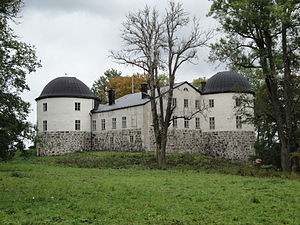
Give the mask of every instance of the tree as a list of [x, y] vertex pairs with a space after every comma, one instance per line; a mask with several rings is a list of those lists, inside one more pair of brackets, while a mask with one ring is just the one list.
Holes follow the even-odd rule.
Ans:
[[205, 77], [200, 77], [196, 79], [195, 79], [192, 81], [192, 85], [198, 89], [198, 90], [203, 91], [202, 88], [202, 83], [207, 81]]
[[105, 75], [100, 76], [93, 84], [91, 90], [94, 95], [99, 98], [100, 102], [103, 104], [107, 103], [107, 99], [106, 94], [107, 88], [106, 84], [109, 80], [109, 79], [121, 76], [121, 72], [112, 68], [110, 69], [105, 71], [104, 74]]
[[131, 76], [120, 76], [109, 79], [106, 85], [108, 89], [112, 89], [115, 90], [115, 97], [118, 98], [131, 93], [140, 92], [141, 86], [142, 83], [146, 83], [147, 81], [147, 77], [143, 75], [137, 74], [135, 74]]
[[22, 5], [22, 1], [6, 0], [0, 0], [0, 11], [0, 158], [7, 159], [12, 155], [15, 149], [24, 149], [23, 139], [29, 136], [30, 130], [29, 123], [25, 121], [29, 111], [29, 103], [28, 103], [21, 99], [20, 94], [25, 90], [30, 90], [26, 82], [26, 75], [35, 71], [37, 67], [41, 66], [39, 61], [37, 59], [33, 46], [27, 44], [18, 40], [17, 36], [13, 32], [9, 25], [10, 21], [14, 22], [15, 19], [19, 10]]
[[291, 171], [291, 166], [290, 153], [297, 149], [297, 128], [299, 119], [297, 119], [297, 105], [293, 96], [297, 89], [295, 83], [292, 78], [293, 73], [299, 75], [299, 27], [300, 25], [299, 20], [300, 2], [293, 0], [231, 0], [215, 0], [212, 5], [209, 15], [212, 15], [219, 20], [221, 26], [221, 30], [225, 33], [225, 37], [219, 40], [219, 42], [211, 46], [212, 48], [211, 60], [218, 60], [237, 67], [250, 69], [255, 73], [262, 74], [264, 79], [267, 95], [271, 106], [271, 110], [275, 123], [281, 147], [281, 166], [284, 171]]
[[[150, 91], [150, 99], [152, 119], [156, 149], [156, 157], [159, 167], [166, 167], [166, 148], [168, 132], [172, 114], [174, 107], [172, 106], [173, 90], [176, 73], [182, 64], [192, 61], [197, 58], [197, 52], [198, 48], [205, 45], [210, 38], [211, 32], [200, 32], [198, 22], [195, 18], [190, 24], [190, 19], [180, 3], [175, 3], [171, 1], [162, 18], [156, 9], [147, 6], [143, 9], [136, 12], [128, 14], [124, 23], [121, 36], [125, 46], [122, 51], [115, 52], [111, 52], [111, 57], [118, 62], [121, 63], [135, 66], [142, 69], [148, 76], [148, 84]], [[163, 96], [160, 89], [159, 76], [160, 71], [168, 76], [169, 84], [169, 90]], [[185, 37], [182, 35], [188, 33]], [[182, 29], [186, 29], [184, 33]], [[186, 31], [190, 28], [190, 31]]]

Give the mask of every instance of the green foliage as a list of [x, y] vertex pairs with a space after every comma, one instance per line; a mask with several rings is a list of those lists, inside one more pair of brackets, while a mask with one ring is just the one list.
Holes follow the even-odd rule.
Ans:
[[205, 82], [207, 81], [205, 77], [200, 77], [198, 78], [193, 80], [191, 84], [198, 89], [198, 90], [203, 91], [202, 88], [202, 84], [200, 83]]
[[[147, 158], [155, 154], [129, 153], [88, 152], [56, 157], [37, 157], [33, 159], [22, 159], [0, 164], [0, 224], [151, 224], [173, 225], [187, 224], [300, 224], [299, 190], [300, 186], [299, 180], [292, 180], [280, 178], [262, 178], [232, 175], [201, 171], [177, 169], [156, 169], [134, 168], [123, 169], [75, 168], [62, 165], [53, 164], [53, 160], [77, 156], [84, 158], [92, 156], [98, 158], [119, 155], [117, 159], [143, 157]], [[189, 155], [172, 154], [172, 160], [185, 164], [197, 157]], [[202, 157], [211, 163], [217, 164], [212, 158]]]
[[20, 41], [9, 26], [9, 22], [15, 18], [23, 1], [2, 0], [0, 8], [0, 88], [0, 158], [5, 159], [10, 159], [17, 148], [22, 149], [23, 147], [23, 139], [28, 137], [30, 128], [29, 123], [25, 121], [29, 110], [29, 104], [21, 99], [20, 94], [25, 90], [30, 90], [26, 82], [26, 75], [36, 70], [40, 65], [35, 54], [35, 50], [32, 46]]
[[239, 71], [248, 76], [249, 80], [257, 94], [255, 100], [255, 109], [256, 109], [254, 121], [259, 133], [259, 147], [265, 146], [268, 147], [267, 151], [273, 149], [273, 154], [275, 150], [272, 146], [279, 140], [281, 147], [281, 165], [283, 169], [287, 171], [291, 169], [290, 153], [297, 149], [297, 138], [299, 138], [299, 112], [300, 108], [299, 93], [299, 77], [300, 61], [299, 41], [300, 35], [299, 30], [300, 26], [299, 21], [300, 5], [299, 1], [290, 0], [284, 1], [260, 0], [234, 0], [230, 1], [224, 0], [214, 0], [209, 14], [218, 20], [221, 24], [222, 38], [216, 43], [211, 45], [211, 49], [210, 60], [215, 61], [217, 60], [227, 64], [231, 69]]
[[121, 72], [112, 68], [110, 69], [105, 71], [103, 76], [102, 74], [93, 84], [91, 90], [94, 95], [99, 98], [101, 104], [106, 104], [107, 102], [106, 92], [107, 90], [107, 85], [106, 85], [109, 80], [110, 79], [112, 78], [121, 76]]

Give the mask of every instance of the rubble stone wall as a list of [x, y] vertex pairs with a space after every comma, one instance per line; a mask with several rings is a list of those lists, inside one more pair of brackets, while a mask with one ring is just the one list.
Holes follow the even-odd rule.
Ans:
[[78, 151], [83, 151], [90, 150], [91, 148], [91, 134], [90, 132], [72, 131], [52, 131], [48, 132], [42, 132], [38, 134], [39, 140], [37, 144], [37, 153], [39, 156], [60, 155], [61, 155]]
[[133, 152], [137, 152], [144, 151], [142, 139], [141, 130], [140, 128], [136, 129], [132, 129], [116, 130], [111, 130], [103, 132], [95, 132], [94, 131], [92, 140], [93, 144], [93, 150], [107, 151], [112, 150], [118, 151]]

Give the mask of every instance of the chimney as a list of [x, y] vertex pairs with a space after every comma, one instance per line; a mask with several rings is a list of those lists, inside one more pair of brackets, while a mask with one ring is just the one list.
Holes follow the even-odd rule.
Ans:
[[201, 91], [204, 92], [206, 84], [206, 82], [201, 82]]
[[141, 97], [142, 99], [147, 98], [147, 97], [148, 93], [147, 95], [148, 88], [147, 87], [147, 83], [142, 83], [141, 86]]
[[109, 105], [111, 105], [115, 104], [115, 94], [114, 90], [110, 89], [109, 91], [108, 89], [108, 99]]

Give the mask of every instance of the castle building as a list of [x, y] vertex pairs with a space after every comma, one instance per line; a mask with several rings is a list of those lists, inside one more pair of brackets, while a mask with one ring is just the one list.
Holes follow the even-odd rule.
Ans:
[[[83, 82], [73, 77], [58, 77], [47, 84], [37, 99], [37, 118], [38, 134], [41, 140], [37, 145], [38, 155], [59, 155], [79, 151], [97, 150], [124, 151], [155, 151], [155, 139], [152, 124], [150, 100], [147, 96], [147, 85], [141, 85], [142, 92], [130, 94], [115, 100], [113, 89], [108, 92], [109, 104], [99, 104], [97, 99]], [[254, 154], [253, 146], [255, 139], [254, 126], [244, 122], [243, 116], [238, 113], [237, 109], [240, 104], [240, 97], [245, 95], [251, 98], [254, 94], [246, 78], [236, 72], [220, 72], [210, 78], [200, 91], [187, 82], [181, 82], [174, 86], [172, 103], [174, 107], [173, 118], [169, 128], [167, 152], [203, 154], [228, 159], [246, 161], [250, 155]], [[162, 96], [168, 91], [169, 87], [161, 87]]]

